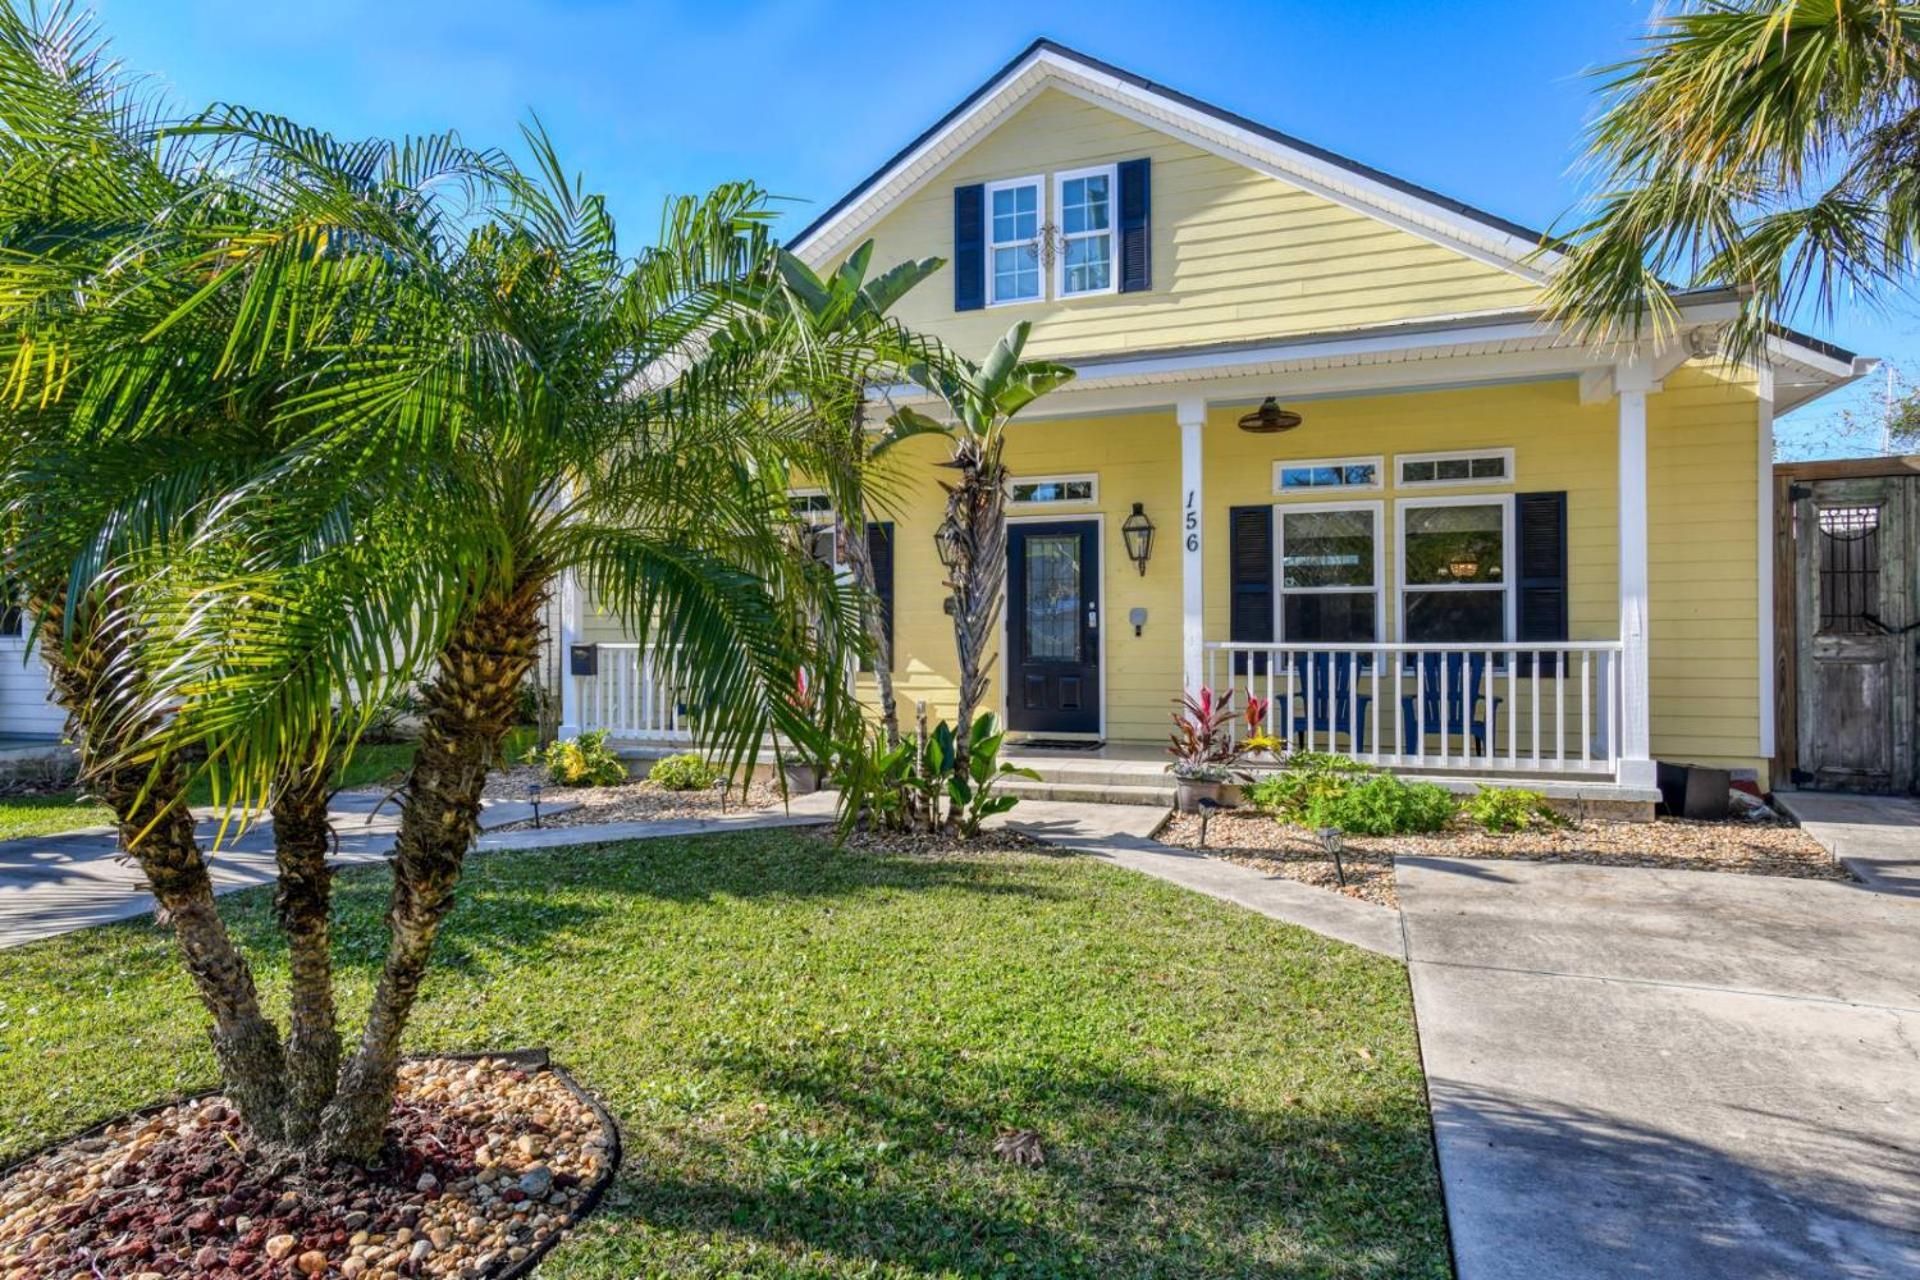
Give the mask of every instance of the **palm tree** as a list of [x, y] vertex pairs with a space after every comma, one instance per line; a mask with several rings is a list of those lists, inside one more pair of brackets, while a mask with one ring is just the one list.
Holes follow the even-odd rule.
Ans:
[[1825, 310], [1845, 290], [1869, 295], [1907, 287], [1920, 238], [1920, 9], [1897, 0], [1697, 0], [1655, 22], [1640, 56], [1604, 70], [1607, 103], [1589, 132], [1590, 156], [1603, 190], [1568, 236], [1565, 262], [1547, 290], [1550, 308], [1598, 338], [1630, 338], [1673, 321], [1675, 285], [1726, 284], [1744, 291], [1740, 316], [1729, 337], [1733, 355], [1753, 354], [1779, 319], [1805, 301]]
[[[532, 176], [443, 139], [352, 145], [237, 109], [172, 127], [111, 70], [90, 27], [59, 9], [32, 23], [0, 5], [0, 354], [10, 410], [1, 482], [7, 575], [26, 579], [54, 680], [82, 735], [90, 785], [114, 806], [126, 843], [151, 880], [207, 1009], [225, 1086], [258, 1141], [319, 1159], [376, 1155], [391, 1106], [400, 1038], [472, 839], [486, 770], [496, 761], [538, 633], [538, 607], [556, 573], [581, 570], [635, 631], [679, 648], [684, 695], [715, 750], [738, 764], [773, 730], [799, 732], [788, 683], [798, 663], [831, 669], [856, 634], [840, 592], [785, 552], [779, 475], [824, 465], [790, 400], [773, 394], [766, 333], [732, 327], [730, 293], [767, 263], [765, 200], [748, 186], [671, 204], [661, 244], [634, 260], [619, 255], [602, 203], [566, 181], [540, 137]], [[403, 797], [385, 967], [358, 1046], [346, 1055], [334, 1021], [328, 934], [326, 798], [362, 719], [354, 706], [428, 673], [426, 728]], [[207, 774], [242, 807], [271, 806], [278, 834], [280, 913], [292, 954], [291, 1026], [284, 1044], [220, 920], [184, 796], [186, 748], [205, 748]]]
[[872, 652], [884, 734], [889, 745], [899, 742], [899, 723], [891, 673], [893, 655], [889, 634], [877, 607], [875, 576], [865, 526], [869, 515], [887, 500], [878, 464], [902, 436], [896, 431], [875, 432], [868, 420], [870, 388], [901, 372], [924, 353], [922, 346], [888, 315], [895, 303], [944, 264], [939, 257], [901, 263], [868, 280], [874, 245], [870, 240], [857, 247], [837, 269], [824, 279], [786, 249], [778, 250], [769, 282], [755, 293], [758, 305], [770, 319], [792, 329], [777, 345], [795, 360], [788, 380], [808, 410], [823, 455], [831, 461], [822, 477], [834, 502], [836, 543], [842, 547], [860, 597], [861, 621]]
[[956, 771], [965, 771], [973, 717], [986, 695], [1005, 585], [1007, 472], [1003, 459], [1007, 426], [1023, 408], [1073, 378], [1073, 369], [1057, 363], [1021, 359], [1031, 324], [1021, 320], [999, 340], [981, 365], [945, 351], [911, 368], [911, 377], [943, 399], [953, 422], [946, 425], [910, 407], [892, 416], [899, 431], [942, 432], [952, 440], [952, 457], [941, 465], [959, 472], [957, 480], [941, 484], [947, 495], [946, 514], [938, 534], [943, 564], [947, 566], [960, 677], [956, 723]]
[[[402, 797], [385, 964], [363, 1031], [322, 1114], [317, 1144], [324, 1155], [368, 1159], [377, 1153], [391, 1108], [403, 1031], [477, 829], [482, 787], [515, 718], [516, 692], [535, 660], [542, 606], [558, 574], [578, 572], [636, 636], [676, 653], [674, 676], [703, 740], [732, 766], [745, 764], [771, 731], [796, 740], [808, 727], [790, 694], [794, 669], [841, 670], [858, 625], [827, 571], [787, 553], [783, 474], [824, 469], [803, 407], [782, 396], [763, 328], [738, 323], [738, 289], [768, 263], [766, 199], [745, 184], [670, 204], [661, 243], [634, 260], [621, 255], [605, 204], [568, 179], [544, 135], [528, 131], [534, 171], [499, 166], [487, 216], [476, 226], [427, 190], [399, 217], [386, 193], [340, 182], [308, 191], [307, 214], [325, 222], [340, 268], [317, 279], [300, 258], [232, 248], [253, 304], [235, 310], [234, 349], [272, 354], [297, 345], [323, 370], [285, 404], [283, 418], [309, 429], [276, 465], [303, 475], [303, 507], [325, 517], [317, 526], [286, 512], [279, 475], [228, 502], [228, 536], [288, 548], [310, 543], [342, 509], [355, 529], [406, 527], [363, 574], [295, 568], [293, 604], [272, 576], [236, 575], [211, 607], [204, 592], [179, 614], [180, 649], [207, 663], [181, 713], [182, 733], [201, 735], [244, 786], [265, 787], [291, 743], [325, 736], [342, 692], [381, 677], [382, 658], [362, 637], [428, 637], [433, 658], [424, 686], [421, 739]], [[229, 122], [292, 169], [317, 168], [324, 142], [271, 120]], [[308, 331], [291, 316], [376, 317], [367, 337]], [[334, 687], [289, 691], [287, 669], [319, 653]], [[820, 681], [820, 697], [846, 699], [836, 682]]]

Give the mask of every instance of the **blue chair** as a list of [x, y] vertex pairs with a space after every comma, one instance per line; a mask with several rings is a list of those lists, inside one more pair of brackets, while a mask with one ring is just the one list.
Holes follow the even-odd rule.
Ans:
[[1367, 751], [1367, 713], [1372, 701], [1371, 695], [1354, 696], [1352, 692], [1354, 657], [1350, 654], [1321, 653], [1310, 654], [1311, 670], [1310, 691], [1305, 673], [1299, 676], [1294, 695], [1301, 708], [1293, 717], [1293, 732], [1296, 739], [1305, 737], [1310, 725], [1315, 734], [1327, 734], [1329, 748], [1334, 734], [1347, 733], [1356, 753]]
[[[1475, 752], [1485, 753], [1490, 721], [1497, 726], [1498, 714], [1504, 699], [1494, 696], [1489, 707], [1483, 691], [1487, 664], [1486, 654], [1475, 654], [1426, 652], [1420, 655], [1420, 669], [1424, 674], [1424, 687], [1402, 698], [1404, 741], [1417, 753], [1426, 750], [1421, 728], [1423, 723], [1427, 734], [1471, 738]], [[1442, 708], [1442, 657], [1445, 661], [1445, 704]]]

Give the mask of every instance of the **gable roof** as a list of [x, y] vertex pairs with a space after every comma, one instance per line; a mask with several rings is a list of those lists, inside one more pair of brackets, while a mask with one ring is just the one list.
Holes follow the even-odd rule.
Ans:
[[894, 203], [931, 180], [946, 165], [1043, 89], [1056, 88], [1181, 139], [1496, 266], [1539, 280], [1555, 253], [1549, 248], [1541, 262], [1527, 261], [1549, 240], [1545, 234], [1409, 182], [1043, 38], [1028, 47], [796, 235], [789, 247], [809, 259], [825, 259], [848, 247]]

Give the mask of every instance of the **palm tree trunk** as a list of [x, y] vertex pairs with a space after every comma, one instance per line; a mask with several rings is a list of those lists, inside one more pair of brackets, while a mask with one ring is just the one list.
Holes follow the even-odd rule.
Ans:
[[450, 636], [438, 659], [438, 673], [425, 692], [421, 741], [405, 792], [393, 863], [393, 884], [387, 916], [390, 938], [388, 954], [358, 1049], [344, 1070], [336, 1096], [323, 1117], [319, 1142], [325, 1155], [369, 1162], [379, 1154], [395, 1091], [401, 1038], [441, 925], [452, 904], [463, 861], [477, 834], [483, 785], [515, 720], [517, 687], [536, 659], [545, 577], [520, 582], [509, 596], [484, 601]]
[[211, 878], [197, 842], [194, 820], [184, 801], [185, 776], [177, 761], [168, 761], [153, 769], [128, 766], [95, 768], [134, 738], [137, 731], [120, 724], [121, 738], [101, 726], [106, 712], [96, 694], [114, 669], [113, 655], [97, 642], [68, 646], [57, 607], [39, 611], [43, 649], [56, 699], [68, 713], [80, 744], [82, 769], [94, 794], [113, 811], [120, 844], [144, 874], [158, 903], [157, 919], [170, 926], [201, 1001], [214, 1021], [209, 1031], [225, 1093], [257, 1141], [273, 1145], [283, 1138], [283, 1057], [277, 1029], [262, 1010], [250, 968], [236, 948], [217, 911]]
[[996, 447], [980, 452], [964, 449], [956, 461], [962, 477], [949, 492], [948, 512], [961, 532], [961, 554], [953, 576], [956, 650], [960, 671], [956, 728], [957, 769], [965, 759], [974, 716], [987, 698], [994, 641], [1001, 614], [1006, 565], [1005, 473]]
[[317, 1133], [322, 1112], [335, 1095], [342, 1049], [333, 997], [330, 928], [330, 871], [326, 862], [334, 837], [328, 817], [330, 770], [322, 760], [313, 767], [283, 778], [272, 805], [278, 879], [275, 906], [289, 950], [289, 1030], [285, 1047], [287, 1103], [284, 1136], [294, 1146], [307, 1146]]

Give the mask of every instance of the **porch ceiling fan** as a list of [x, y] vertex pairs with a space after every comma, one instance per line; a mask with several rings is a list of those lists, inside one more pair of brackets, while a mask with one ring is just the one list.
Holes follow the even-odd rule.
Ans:
[[1281, 407], [1275, 397], [1266, 397], [1257, 409], [1239, 417], [1237, 425], [1241, 430], [1257, 434], [1271, 434], [1291, 430], [1301, 425], [1303, 418], [1298, 412]]

